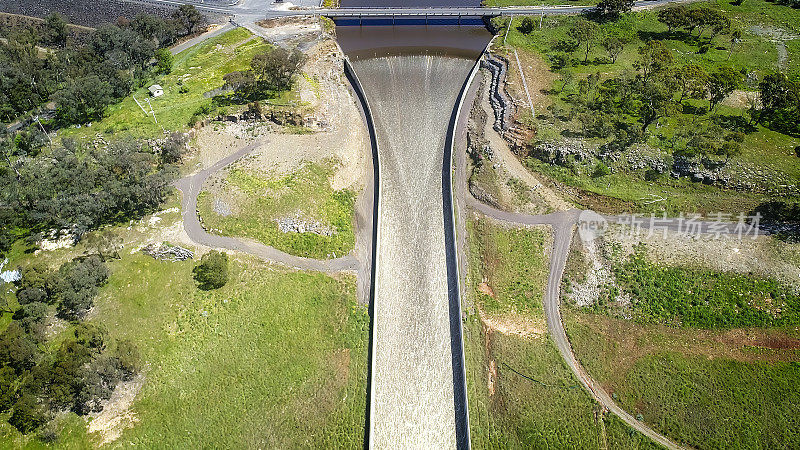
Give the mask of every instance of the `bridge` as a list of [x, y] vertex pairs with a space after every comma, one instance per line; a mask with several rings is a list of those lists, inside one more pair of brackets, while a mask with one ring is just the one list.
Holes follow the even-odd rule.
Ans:
[[[192, 4], [200, 10], [212, 13], [242, 17], [265, 19], [300, 17], [359, 18], [387, 18], [398, 17], [421, 18], [438, 18], [517, 16], [580, 14], [592, 10], [593, 6], [558, 5], [554, 6], [479, 7], [473, 6], [427, 7], [362, 7], [322, 8], [314, 7], [291, 9], [278, 9], [279, 3], [272, 3], [262, 0], [242, 0], [225, 5], [212, 5], [196, 0], [125, 0], [131, 3], [137, 3], [176, 6], [183, 4]], [[635, 2], [634, 9], [642, 9], [660, 6], [676, 0], [640, 0]]]

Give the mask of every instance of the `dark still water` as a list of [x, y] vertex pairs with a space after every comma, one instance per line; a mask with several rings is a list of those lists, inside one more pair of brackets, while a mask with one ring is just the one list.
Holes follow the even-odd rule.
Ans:
[[442, 26], [406, 25], [347, 26], [337, 25], [336, 30], [337, 39], [343, 50], [351, 59], [358, 59], [410, 54], [455, 56], [474, 60], [479, 56], [491, 38], [491, 34], [478, 21], [476, 25], [446, 25]]

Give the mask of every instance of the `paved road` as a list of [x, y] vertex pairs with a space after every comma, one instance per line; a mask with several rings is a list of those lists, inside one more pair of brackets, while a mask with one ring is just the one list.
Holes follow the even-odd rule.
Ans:
[[211, 31], [206, 32], [202, 34], [172, 47], [170, 51], [174, 56], [185, 50], [201, 43], [207, 40], [220, 35], [237, 27], [231, 23], [228, 23], [221, 27]]
[[330, 260], [320, 260], [294, 256], [252, 240], [215, 235], [206, 232], [199, 220], [197, 213], [197, 198], [204, 182], [209, 176], [245, 156], [255, 149], [259, 142], [255, 141], [235, 153], [219, 161], [210, 167], [197, 173], [178, 180], [175, 185], [183, 193], [182, 210], [184, 227], [190, 239], [198, 244], [214, 248], [220, 248], [248, 253], [268, 261], [275, 262], [297, 269], [310, 270], [324, 272], [357, 271], [360, 265], [356, 258], [350, 255]]

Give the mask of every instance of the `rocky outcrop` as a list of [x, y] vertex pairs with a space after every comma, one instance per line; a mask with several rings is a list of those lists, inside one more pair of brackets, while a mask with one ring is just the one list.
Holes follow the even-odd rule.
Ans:
[[491, 79], [489, 87], [490, 91], [490, 102], [495, 115], [493, 128], [501, 134], [511, 127], [514, 107], [512, 100], [505, 89], [508, 66], [508, 61], [501, 57], [488, 53], [481, 62], [481, 67], [490, 71], [491, 75]]

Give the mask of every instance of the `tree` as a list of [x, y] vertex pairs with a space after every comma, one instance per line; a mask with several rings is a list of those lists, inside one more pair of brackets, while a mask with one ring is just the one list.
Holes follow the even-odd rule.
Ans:
[[36, 397], [30, 393], [24, 392], [14, 405], [12, 414], [8, 421], [11, 425], [24, 434], [30, 433], [40, 427], [46, 420], [45, 413], [42, 406], [38, 403]]
[[68, 34], [67, 23], [63, 15], [56, 12], [53, 12], [45, 17], [42, 35], [43, 42], [46, 44], [59, 47], [65, 47]]
[[89, 322], [80, 322], [77, 326], [74, 331], [76, 342], [84, 347], [92, 353], [97, 354], [101, 353], [105, 348], [108, 338], [107, 330], [101, 325]]
[[742, 74], [730, 67], [722, 67], [708, 77], [708, 88], [710, 107], [711, 111], [715, 110], [717, 105], [731, 94], [742, 80]]
[[604, 18], [615, 19], [624, 13], [630, 12], [634, 4], [634, 0], [601, 0], [597, 6], [597, 11], [600, 16]]
[[56, 103], [56, 117], [62, 124], [81, 124], [101, 119], [106, 108], [112, 102], [112, 89], [109, 83], [100, 79], [96, 74], [69, 81], [66, 87], [56, 93], [54, 98]]
[[258, 97], [257, 83], [254, 72], [251, 70], [246, 71], [234, 71], [223, 76], [224, 84], [224, 89], [232, 90], [241, 98], [246, 100], [250, 99], [254, 99]]
[[723, 143], [715, 152], [715, 155], [724, 157], [726, 164], [733, 157], [738, 156], [742, 152], [741, 144], [738, 142], [728, 140]]
[[228, 258], [226, 254], [219, 252], [215, 250], [211, 250], [210, 252], [202, 256], [199, 264], [194, 267], [193, 272], [195, 280], [198, 282], [198, 287], [203, 290], [211, 290], [220, 288], [226, 284], [228, 280]]
[[592, 173], [592, 178], [599, 178], [611, 174], [611, 171], [609, 167], [601, 161], [596, 164], [594, 169]]
[[759, 88], [762, 107], [762, 111], [758, 116], [758, 122], [767, 121], [771, 128], [778, 129], [794, 135], [800, 135], [800, 77], [796, 76], [790, 78], [782, 73], [773, 73], [765, 76], [759, 84]]
[[16, 382], [17, 378], [15, 372], [11, 367], [7, 366], [0, 368], [0, 412], [5, 412], [12, 406], [16, 397]]
[[23, 330], [38, 341], [41, 342], [44, 336], [44, 320], [47, 315], [48, 308], [47, 304], [40, 302], [31, 302], [24, 305], [15, 312], [13, 316], [14, 321], [18, 321]]
[[612, 63], [615, 63], [619, 55], [624, 49], [624, 44], [623, 40], [615, 36], [606, 36], [603, 41], [602, 44], [603, 47], [608, 53]]
[[163, 164], [174, 164], [179, 162], [182, 158], [186, 150], [186, 140], [182, 133], [176, 132], [169, 135], [163, 144], [162, 143], [160, 156]]
[[718, 13], [713, 16], [713, 19], [710, 25], [712, 32], [712, 34], [709, 40], [713, 40], [718, 34], [725, 34], [730, 33], [731, 28], [732, 24], [731, 20], [726, 16], [721, 13]]
[[646, 131], [647, 127], [661, 117], [668, 116], [675, 112], [677, 108], [673, 98], [674, 87], [670, 85], [669, 81], [655, 78], [643, 82], [639, 90], [639, 94], [641, 99], [641, 105], [639, 109], [639, 115], [642, 122], [642, 131]]
[[696, 99], [705, 98], [707, 94], [708, 78], [708, 74], [701, 66], [694, 64], [687, 64], [676, 71], [676, 77], [681, 90], [681, 94], [679, 102], [683, 102], [684, 98], [694, 98]]
[[633, 66], [640, 71], [642, 79], [646, 82], [652, 77], [665, 75], [672, 67], [674, 59], [670, 50], [666, 47], [662, 41], [656, 40], [649, 41], [643, 46], [639, 48], [639, 58]]
[[522, 34], [529, 35], [533, 30], [535, 25], [534, 24], [533, 20], [529, 17], [525, 17], [522, 21], [520, 26], [516, 27]]
[[100, 257], [101, 261], [105, 261], [109, 258], [120, 259], [119, 251], [123, 248], [123, 240], [119, 233], [112, 229], [96, 232], [90, 234], [85, 238], [84, 242], [87, 248], [94, 254]]
[[583, 18], [579, 18], [575, 23], [568, 31], [568, 36], [576, 41], [581, 46], [583, 46], [585, 55], [584, 56], [584, 64], [588, 62], [588, 54], [597, 36], [599, 29], [597, 24]]
[[267, 89], [274, 90], [287, 90], [291, 88], [292, 79], [299, 71], [305, 59], [303, 54], [297, 50], [288, 51], [281, 47], [276, 47], [267, 52], [258, 54], [254, 56], [251, 62], [251, 68], [259, 85], [259, 90]]
[[0, 335], [0, 365], [7, 365], [13, 368], [19, 373], [32, 367], [38, 355], [38, 350], [35, 344], [25, 332], [21, 325], [16, 321], [12, 321]]
[[730, 39], [728, 61], [730, 59], [735, 48], [742, 40], [742, 33], [740, 30], [736, 30], [731, 33]]
[[563, 68], [557, 72], [561, 75], [562, 83], [559, 93], [561, 95], [567, 86], [572, 84], [574, 81], [574, 74], [569, 68]]
[[130, 24], [131, 29], [145, 39], [155, 41], [159, 47], [166, 47], [174, 43], [176, 39], [175, 23], [166, 21], [159, 17], [147, 14], [138, 14]]
[[99, 287], [107, 281], [109, 273], [107, 266], [98, 256], [90, 256], [82, 260], [76, 260], [63, 264], [57, 272], [53, 274], [51, 292], [58, 305], [58, 312], [61, 317], [72, 320], [82, 318], [91, 307]]
[[192, 5], [188, 5], [184, 4], [179, 7], [179, 9], [174, 12], [172, 17], [178, 27], [182, 32], [183, 35], [190, 35], [196, 32], [205, 24], [205, 20], [201, 13]]
[[169, 49], [165, 48], [159, 48], [155, 53], [156, 64], [157, 72], [160, 74], [167, 74], [171, 73], [174, 59], [172, 54]]
[[678, 5], [676, 6], [672, 6], [658, 11], [657, 16], [658, 20], [667, 26], [670, 34], [676, 29], [686, 27], [689, 23], [686, 7], [682, 5]]

